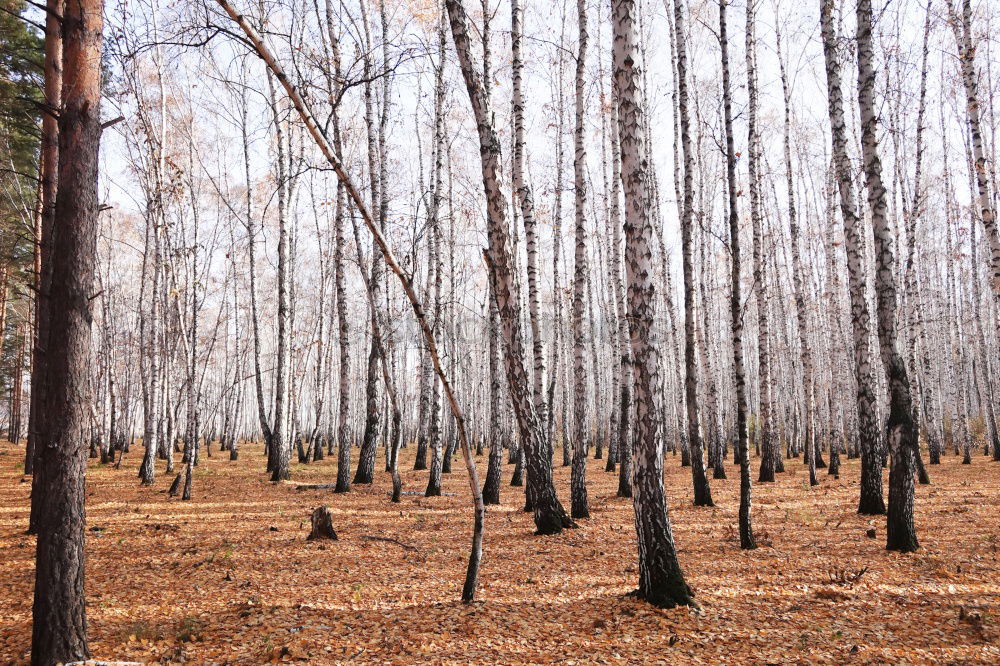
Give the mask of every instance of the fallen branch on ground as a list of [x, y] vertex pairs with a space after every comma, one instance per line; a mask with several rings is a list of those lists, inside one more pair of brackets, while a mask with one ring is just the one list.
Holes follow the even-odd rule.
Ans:
[[384, 537], [369, 535], [364, 535], [361, 537], [367, 540], [389, 542], [394, 543], [408, 550], [416, 551], [419, 548], [390, 537]]

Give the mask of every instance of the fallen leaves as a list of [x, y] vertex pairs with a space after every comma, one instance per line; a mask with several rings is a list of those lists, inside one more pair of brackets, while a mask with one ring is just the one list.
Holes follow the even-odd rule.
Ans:
[[[865, 530], [884, 523], [855, 514], [857, 461], [846, 461], [839, 481], [824, 475], [818, 488], [803, 489], [804, 468], [793, 459], [776, 483], [754, 486], [754, 525], [761, 548], [745, 553], [734, 540], [739, 476], [712, 481], [716, 510], [691, 506], [689, 471], [668, 457], [666, 483], [680, 560], [702, 610], [658, 610], [625, 595], [637, 585], [632, 505], [616, 496], [617, 478], [591, 462], [588, 475], [595, 517], [556, 537], [533, 537], [531, 516], [523, 512], [523, 489], [502, 486], [502, 505], [489, 508], [478, 602], [468, 607], [458, 602], [469, 542], [471, 511], [463, 472], [445, 475], [443, 488], [454, 494], [431, 498], [404, 494], [400, 505], [388, 502], [389, 475], [380, 472], [374, 484], [336, 495], [323, 486], [336, 476], [336, 460], [292, 467], [295, 484], [268, 484], [263, 459], [246, 446], [240, 461], [205, 457], [195, 473], [194, 500], [185, 503], [162, 494], [171, 479], [161, 474], [154, 489], [137, 486], [130, 457], [119, 470], [94, 465], [88, 472], [88, 523], [88, 554], [87, 587], [91, 650], [96, 657], [157, 663], [623, 663], [868, 663], [891, 662], [1000, 663], [997, 622], [1000, 587], [996, 506], [1000, 504], [1000, 468], [978, 458], [970, 469], [951, 456], [930, 469], [935, 485], [917, 487], [917, 523], [923, 548], [914, 555], [886, 554], [882, 540], [866, 538]], [[18, 484], [17, 450], [0, 443], [0, 654], [0, 663], [25, 662], [29, 643], [34, 541], [25, 534], [30, 484]], [[312, 508], [327, 504], [340, 541], [306, 542]], [[405, 450], [400, 467], [408, 491], [424, 487], [427, 472], [411, 472], [412, 458]], [[555, 468], [560, 495], [568, 495], [568, 468]]]

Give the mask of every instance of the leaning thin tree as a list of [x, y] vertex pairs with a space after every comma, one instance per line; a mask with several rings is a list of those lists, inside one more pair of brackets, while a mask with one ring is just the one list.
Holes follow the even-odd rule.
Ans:
[[481, 557], [485, 511], [472, 449], [466, 433], [464, 417], [442, 366], [433, 333], [426, 319], [422, 305], [416, 295], [410, 277], [403, 271], [342, 162], [301, 96], [258, 33], [240, 13], [226, 0], [217, 0], [218, 3], [246, 35], [248, 43], [280, 82], [311, 136], [336, 174], [372, 236], [387, 265], [398, 278], [423, 334], [434, 368], [450, 404], [468, 472], [475, 510], [473, 540], [462, 596], [464, 602], [474, 601]]

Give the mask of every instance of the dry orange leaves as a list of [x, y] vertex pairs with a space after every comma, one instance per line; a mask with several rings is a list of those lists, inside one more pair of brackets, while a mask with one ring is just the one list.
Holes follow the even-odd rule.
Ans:
[[[216, 453], [197, 468], [192, 502], [168, 499], [162, 466], [154, 488], [140, 488], [134, 473], [140, 457], [134, 452], [119, 470], [93, 465], [88, 472], [87, 593], [91, 649], [96, 659], [170, 663], [558, 663], [1000, 663], [1000, 512], [1000, 466], [978, 456], [970, 468], [951, 455], [930, 471], [934, 484], [917, 488], [917, 523], [922, 548], [913, 556], [885, 552], [883, 520], [856, 515], [858, 464], [848, 460], [839, 481], [823, 474], [821, 486], [810, 490], [801, 461], [790, 461], [776, 484], [754, 486], [754, 522], [762, 548], [742, 553], [735, 538], [738, 474], [729, 464], [729, 480], [712, 482], [717, 508], [692, 507], [689, 472], [670, 457], [666, 465], [671, 514], [681, 561], [702, 610], [658, 610], [626, 596], [636, 581], [636, 555], [630, 502], [615, 497], [616, 477], [603, 471], [603, 461], [588, 466], [593, 518], [557, 537], [534, 537], [520, 488], [502, 487], [503, 506], [489, 509], [478, 603], [467, 606], [458, 602], [471, 533], [471, 515], [462, 465], [444, 479], [445, 497], [404, 496], [401, 504], [389, 503], [390, 475], [380, 472], [373, 487], [356, 486], [348, 495], [267, 483], [260, 450], [247, 444], [238, 463]], [[34, 541], [25, 534], [30, 484], [20, 477], [21, 449], [3, 443], [0, 458], [0, 662], [24, 663], [29, 650]], [[306, 541], [311, 510], [322, 503], [331, 507], [339, 541]], [[335, 459], [292, 468], [295, 483], [328, 483], [335, 479]], [[422, 491], [427, 473], [410, 471], [411, 457], [403, 452], [405, 490]], [[556, 468], [559, 493], [568, 493], [568, 468]]]

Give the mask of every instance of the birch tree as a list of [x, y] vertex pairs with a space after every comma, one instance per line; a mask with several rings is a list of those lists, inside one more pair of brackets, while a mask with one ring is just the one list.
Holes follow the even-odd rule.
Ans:
[[889, 223], [879, 152], [874, 94], [876, 76], [873, 63], [872, 26], [872, 0], [859, 0], [857, 7], [858, 87], [861, 122], [862, 153], [868, 193], [868, 206], [871, 213], [876, 259], [875, 286], [877, 301], [878, 336], [882, 362], [885, 369], [890, 399], [889, 416], [886, 426], [887, 439], [891, 456], [887, 521], [887, 549], [911, 553], [918, 547], [913, 517], [915, 458], [917, 454], [917, 431], [913, 421], [910, 385], [904, 361], [897, 348], [896, 318], [897, 300], [893, 236]]
[[575, 77], [574, 179], [575, 205], [575, 236], [573, 298], [572, 314], [574, 361], [574, 447], [571, 477], [571, 514], [573, 518], [590, 518], [586, 482], [586, 462], [589, 440], [586, 403], [588, 378], [585, 362], [584, 301], [588, 272], [586, 237], [586, 200], [585, 95], [585, 79], [588, 41], [586, 0], [577, 0], [578, 42]]
[[460, 0], [445, 0], [453, 39], [476, 123], [486, 200], [488, 248], [484, 253], [499, 314], [508, 386], [526, 461], [529, 491], [538, 534], [554, 534], [574, 524], [563, 508], [555, 492], [549, 460], [546, 456], [544, 424], [537, 416], [529, 389], [533, 385], [527, 378], [523, 337], [520, 320], [520, 298], [512, 270], [506, 197], [503, 191], [499, 141], [493, 122], [489, 99], [484, 93], [480, 75], [473, 63], [465, 10]]
[[845, 232], [853, 341], [858, 429], [858, 447], [861, 453], [861, 479], [858, 512], [862, 514], [884, 514], [886, 510], [882, 492], [881, 464], [878, 454], [878, 426], [876, 421], [870, 346], [870, 317], [865, 296], [866, 284], [862, 239], [853, 186], [852, 171], [847, 150], [847, 132], [844, 117], [842, 89], [839, 58], [833, 22], [834, 0], [821, 0], [820, 11], [821, 25], [827, 81], [828, 105], [833, 148], [833, 158], [838, 186], [841, 213]]
[[731, 81], [728, 42], [727, 5], [729, 0], [719, 0], [719, 36], [721, 51], [723, 106], [726, 149], [726, 169], [728, 220], [731, 264], [730, 299], [731, 335], [736, 404], [736, 449], [735, 454], [740, 466], [740, 487], [739, 522], [740, 544], [742, 549], [753, 549], [757, 547], [752, 527], [752, 487], [748, 441], [746, 375], [743, 352], [743, 312], [741, 280], [742, 262], [737, 197], [735, 140], [733, 126]]
[[[697, 363], [695, 344], [695, 329], [696, 325], [694, 271], [692, 262], [693, 242], [693, 189], [694, 149], [690, 137], [689, 99], [688, 95], [686, 43], [683, 0], [674, 0], [674, 40], [676, 51], [676, 76], [681, 144], [683, 155], [683, 199], [680, 212], [683, 275], [684, 279], [684, 323], [685, 391], [687, 419], [688, 444], [690, 451], [694, 493], [694, 505], [699, 506], [714, 506], [709, 483], [705, 470], [699, 415]], [[623, 156], [623, 183], [626, 178]], [[625, 150], [623, 136], [621, 140], [623, 155]], [[620, 124], [626, 121], [619, 117]], [[636, 351], [633, 344], [633, 356]]]
[[812, 487], [819, 484], [816, 474], [817, 462], [814, 423], [815, 402], [812, 354], [808, 333], [807, 316], [803, 283], [804, 275], [800, 251], [800, 235], [795, 196], [791, 150], [791, 127], [790, 90], [781, 47], [781, 29], [776, 28], [776, 43], [783, 97], [784, 116], [783, 133], [783, 147], [787, 193], [792, 263], [792, 270], [797, 330], [799, 338], [803, 392], [805, 397], [804, 406], [804, 431], [803, 444], [805, 448], [805, 460], [809, 470], [809, 482]]
[[632, 481], [639, 568], [638, 596], [659, 608], [693, 604], [693, 593], [686, 583], [677, 558], [663, 483], [663, 444], [660, 438], [660, 415], [653, 391], [657, 383], [658, 355], [649, 338], [656, 308], [652, 258], [653, 227], [651, 223], [648, 152], [645, 143], [646, 114], [641, 104], [642, 72], [636, 30], [637, 4], [632, 0], [612, 0], [615, 99], [617, 103], [618, 126], [625, 214], [625, 263], [636, 416], [633, 449], [634, 467]]
[[[978, 89], [979, 78], [976, 68], [976, 46], [972, 33], [972, 15], [971, 0], [962, 0], [961, 16], [959, 16], [953, 0], [945, 0], [947, 6], [949, 19], [958, 49], [962, 78], [966, 94], [966, 114], [971, 135], [981, 219], [989, 248], [990, 281], [996, 301], [1000, 304], [1000, 229], [997, 224], [996, 213], [993, 200], [990, 196], [986, 157], [982, 132], [980, 104]], [[1000, 322], [996, 328], [1000, 336]]]

